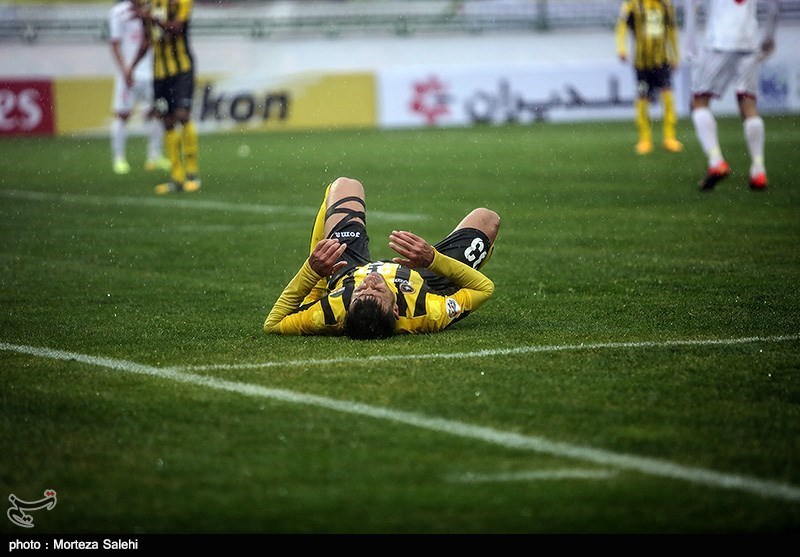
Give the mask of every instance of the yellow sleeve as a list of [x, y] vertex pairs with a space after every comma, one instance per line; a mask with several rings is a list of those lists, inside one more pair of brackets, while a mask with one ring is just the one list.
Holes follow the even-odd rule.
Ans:
[[462, 305], [465, 310], [472, 310], [476, 309], [493, 295], [494, 289], [494, 283], [479, 271], [459, 261], [435, 251], [433, 263], [427, 268], [438, 275], [448, 278], [461, 288], [454, 295]]
[[300, 331], [281, 330], [281, 323], [289, 316], [297, 311], [306, 297], [322, 277], [312, 270], [307, 258], [302, 267], [285, 288], [264, 322], [263, 328], [266, 333], [283, 334], [300, 334]]
[[444, 329], [480, 306], [492, 296], [494, 291], [494, 283], [480, 272], [461, 262], [435, 251], [433, 263], [427, 268], [438, 275], [447, 277], [460, 287], [457, 291], [449, 295], [430, 293], [425, 298], [425, 314], [413, 317], [401, 316], [398, 320], [398, 331], [411, 334], [437, 332]]
[[628, 1], [622, 3], [620, 10], [620, 14], [618, 18], [615, 31], [616, 41], [616, 49], [618, 55], [627, 57], [628, 51], [628, 21], [630, 14], [630, 7]]

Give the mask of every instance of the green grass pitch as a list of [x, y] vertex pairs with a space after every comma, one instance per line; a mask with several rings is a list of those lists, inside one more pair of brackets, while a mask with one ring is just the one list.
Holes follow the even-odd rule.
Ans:
[[[194, 194], [155, 197], [152, 187], [166, 176], [143, 171], [144, 138], [130, 139], [131, 175], [112, 175], [107, 138], [6, 139], [0, 142], [0, 446], [0, 498], [38, 499], [50, 487], [59, 495], [55, 509], [32, 511], [35, 533], [797, 533], [800, 525], [800, 117], [767, 116], [769, 189], [752, 193], [745, 182], [748, 162], [740, 121], [720, 119], [720, 136], [734, 174], [708, 194], [697, 190], [705, 162], [688, 120], [679, 124], [685, 152], [635, 156], [633, 122], [381, 131], [372, 130], [219, 134], [201, 136], [202, 191]], [[393, 228], [410, 229], [434, 243], [475, 206], [489, 206], [502, 216], [501, 234], [485, 272], [496, 284], [495, 296], [474, 314], [443, 333], [377, 342], [267, 336], [260, 329], [270, 307], [307, 254], [311, 221], [327, 183], [342, 175], [365, 183], [373, 256], [389, 257], [387, 238]], [[17, 535], [23, 530], [2, 517], [0, 532]]]

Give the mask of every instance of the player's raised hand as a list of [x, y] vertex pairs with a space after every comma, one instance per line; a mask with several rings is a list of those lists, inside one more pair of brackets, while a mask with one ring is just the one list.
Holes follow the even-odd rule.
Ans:
[[340, 259], [346, 248], [346, 244], [334, 239], [327, 238], [318, 242], [308, 259], [310, 265], [313, 271], [322, 277], [330, 277], [347, 264], [347, 262]]
[[426, 241], [422, 238], [408, 231], [398, 231], [394, 230], [389, 237], [389, 247], [403, 257], [393, 258], [393, 262], [412, 268], [428, 268], [433, 261], [434, 257], [434, 248]]
[[134, 2], [132, 10], [133, 14], [141, 19], [145, 19], [151, 18], [151, 7], [149, 2]]

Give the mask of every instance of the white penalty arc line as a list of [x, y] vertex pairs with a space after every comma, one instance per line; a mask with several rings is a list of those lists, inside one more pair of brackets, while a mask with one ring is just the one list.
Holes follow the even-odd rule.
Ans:
[[713, 487], [737, 490], [768, 498], [800, 502], [800, 488], [788, 484], [685, 466], [663, 460], [618, 453], [584, 446], [552, 441], [539, 436], [525, 435], [467, 423], [409, 412], [374, 406], [368, 404], [267, 387], [149, 366], [119, 359], [105, 358], [46, 348], [4, 343], [0, 343], [0, 350], [9, 351], [57, 360], [74, 361], [128, 373], [133, 373], [250, 396], [315, 407], [408, 425], [431, 431], [480, 441], [510, 449], [522, 450], [585, 461], [604, 466], [634, 471], [648, 475], [681, 480]]
[[637, 342], [619, 342], [561, 345], [539, 345], [500, 349], [489, 349], [464, 352], [442, 353], [403, 354], [344, 357], [321, 359], [306, 359], [245, 363], [237, 363], [179, 366], [168, 368], [173, 371], [201, 371], [247, 369], [253, 369], [288, 366], [286, 367], [384, 362], [395, 360], [468, 359], [537, 353], [588, 350], [635, 348], [652, 348], [731, 345], [761, 342], [778, 342], [800, 340], [800, 334], [762, 337], [751, 337], [728, 339], [645, 341]]
[[[29, 201], [46, 201], [78, 203], [94, 205], [141, 206], [165, 208], [175, 208], [201, 210], [213, 210], [262, 214], [282, 214], [308, 216], [315, 216], [320, 208], [279, 205], [269, 205], [190, 199], [172, 199], [116, 196], [108, 197], [91, 195], [59, 194], [19, 190], [6, 190], [0, 189], [0, 196], [15, 199], [21, 199]], [[415, 221], [428, 220], [428, 215], [377, 211], [370, 210], [369, 217], [381, 219], [411, 220]]]
[[447, 476], [448, 481], [459, 483], [480, 483], [513, 482], [546, 481], [579, 479], [580, 480], [598, 480], [609, 479], [617, 475], [617, 471], [605, 470], [567, 469], [560, 469], [556, 470], [544, 470], [490, 473], [479, 473], [469, 472], [458, 475]]

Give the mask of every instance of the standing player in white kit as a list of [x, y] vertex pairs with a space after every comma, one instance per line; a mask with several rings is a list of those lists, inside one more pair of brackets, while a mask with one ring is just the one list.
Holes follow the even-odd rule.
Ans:
[[126, 155], [126, 146], [128, 133], [127, 124], [130, 117], [137, 105], [143, 106], [148, 142], [147, 158], [145, 164], [147, 170], [169, 170], [170, 166], [169, 160], [162, 155], [163, 137], [163, 129], [153, 109], [153, 71], [152, 52], [147, 53], [149, 58], [135, 68], [131, 82], [127, 82], [125, 76], [132, 60], [137, 54], [144, 32], [142, 22], [134, 13], [134, 2], [139, 0], [119, 0], [109, 12], [109, 41], [116, 70], [112, 108], [114, 115], [111, 127], [111, 142], [113, 161], [113, 169], [116, 174], [126, 174], [131, 170]]
[[698, 61], [697, 56], [697, 38], [696, 9], [703, 0], [688, 0], [686, 27], [689, 57], [693, 60], [692, 75], [692, 118], [697, 136], [708, 161], [706, 174], [699, 184], [702, 191], [709, 191], [721, 180], [730, 175], [731, 170], [721, 151], [719, 144], [716, 121], [710, 109], [710, 99], [721, 97], [730, 86], [734, 86], [751, 164], [749, 171], [749, 184], [752, 190], [762, 190], [768, 186], [764, 158], [765, 127], [757, 108], [758, 76], [760, 63], [774, 51], [779, 5], [778, 0], [767, 0], [769, 4], [761, 34], [757, 14], [758, 0], [706, 0], [706, 25], [705, 42]]

